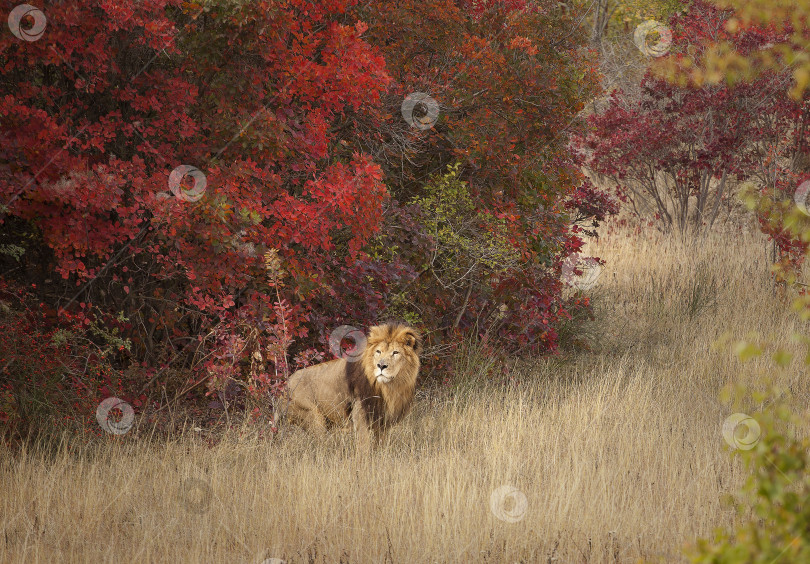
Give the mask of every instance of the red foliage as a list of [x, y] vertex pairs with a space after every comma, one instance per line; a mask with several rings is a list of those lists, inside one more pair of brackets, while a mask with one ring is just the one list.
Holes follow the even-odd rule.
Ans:
[[98, 404], [103, 398], [113, 396], [124, 398], [139, 408], [146, 397], [126, 391], [122, 382], [102, 356], [103, 351], [90, 340], [76, 338], [84, 333], [85, 320], [54, 324], [55, 312], [42, 303], [37, 303], [30, 294], [17, 286], [0, 280], [0, 441], [13, 442], [41, 434], [57, 434], [62, 430], [89, 432], [91, 437], [102, 434], [100, 427], [91, 425]]
[[[685, 197], [707, 200], [707, 178], [718, 182], [726, 175], [737, 180], [754, 179], [764, 186], [783, 183], [786, 179], [785, 157], [791, 158], [804, 143], [806, 114], [786, 93], [789, 74], [768, 72], [749, 82], [715, 86], [679, 85], [661, 76], [654, 65], [646, 73], [641, 84], [641, 97], [636, 99], [619, 90], [613, 92], [603, 109], [591, 117], [592, 132], [577, 139], [576, 144], [588, 167], [615, 180], [622, 197], [630, 196], [640, 186], [662, 185], [655, 178], [663, 172], [671, 182], [659, 195], [664, 202], [669, 196], [679, 200]], [[685, 13], [673, 15], [669, 23], [674, 38], [668, 58], [683, 66], [686, 59], [700, 57], [714, 41], [728, 39], [744, 54], [778, 40], [780, 35], [773, 30], [749, 27], [732, 34], [726, 31], [725, 22], [731, 14], [703, 1], [695, 1]], [[659, 207], [659, 217], [669, 226], [684, 227], [685, 218], [669, 215], [673, 210]], [[699, 224], [710, 224], [711, 209], [702, 208], [696, 219]], [[725, 191], [717, 201], [717, 206], [728, 200], [731, 191]], [[714, 204], [714, 193], [708, 201]]]
[[[466, 297], [422, 284], [416, 299], [424, 317], [441, 320], [438, 327], [451, 332], [458, 313], [460, 329], [498, 327], [499, 344], [515, 352], [554, 352], [558, 338], [553, 326], [566, 317], [559, 279], [560, 262], [581, 242], [562, 214], [582, 205], [578, 213], [601, 218], [615, 209], [612, 199], [586, 187], [577, 192], [584, 179], [568, 151], [566, 132], [574, 128], [585, 100], [598, 91], [596, 70], [581, 42], [585, 34], [572, 32], [581, 14], [566, 14], [556, 2], [432, 0], [426, 2], [382, 0], [366, 6], [370, 40], [382, 47], [393, 81], [380, 112], [369, 114], [367, 128], [379, 132], [379, 151], [387, 159], [382, 163], [394, 195], [401, 201], [418, 194], [427, 176], [461, 160], [478, 212], [505, 220], [511, 243], [523, 259], [521, 267], [484, 281]], [[417, 92], [429, 94], [438, 109], [438, 116], [428, 129], [408, 127], [392, 108], [398, 108], [407, 95]], [[404, 147], [407, 161], [400, 158]], [[409, 233], [418, 238], [418, 229]]]
[[[587, 186], [567, 154], [564, 133], [597, 86], [594, 68], [581, 52], [568, 15], [552, 13], [555, 2], [380, 2], [360, 4], [355, 0], [197, 3], [165, 0], [126, 3], [69, 0], [44, 7], [48, 29], [37, 41], [25, 42], [8, 33], [0, 36], [0, 79], [7, 93], [0, 98], [0, 197], [3, 201], [0, 262], [28, 282], [35, 282], [40, 299], [59, 312], [59, 319], [116, 327], [131, 344], [115, 361], [144, 363], [149, 383], [176, 366], [190, 373], [180, 392], [207, 381], [213, 393], [235, 378], [254, 394], [274, 390], [289, 370], [287, 353], [293, 342], [300, 359], [312, 359], [331, 328], [343, 323], [365, 325], [385, 315], [388, 297], [418, 280], [425, 236], [408, 202], [432, 172], [459, 158], [466, 162], [477, 209], [507, 222], [512, 242], [525, 261], [522, 268], [482, 283], [486, 290], [472, 295], [460, 328], [472, 328], [479, 312], [507, 303], [509, 315], [502, 329], [505, 342], [543, 352], [556, 349], [555, 322], [565, 315], [558, 279], [560, 259], [579, 245], [562, 212], [574, 206], [595, 217], [606, 213], [609, 203]], [[430, 90], [442, 103], [441, 123], [425, 133], [409, 127], [398, 114], [404, 96], [418, 89]], [[394, 214], [404, 222], [399, 254], [384, 260], [370, 254], [367, 244]], [[440, 333], [450, 328], [439, 319], [455, 316], [453, 298], [429, 287], [423, 295], [424, 319]], [[25, 251], [18, 261], [8, 249], [16, 245]], [[264, 255], [277, 252], [272, 268]], [[2, 0], [5, 14], [15, 3]], [[431, 14], [427, 23], [414, 14]]]
[[[157, 358], [155, 331], [165, 339], [183, 338], [203, 316], [213, 320], [245, 315], [257, 322], [274, 307], [275, 297], [266, 292], [262, 254], [268, 247], [277, 249], [295, 283], [291, 290], [302, 296], [333, 289], [342, 271], [359, 261], [363, 244], [377, 230], [380, 207], [386, 193], [379, 167], [359, 150], [343, 162], [329, 159], [330, 130], [350, 110], [359, 111], [377, 102], [388, 81], [382, 57], [361, 38], [365, 25], [340, 22], [355, 2], [260, 2], [204, 9], [175, 0], [116, 4], [105, 2], [65, 2], [47, 7], [48, 30], [37, 42], [25, 43], [6, 33], [0, 40], [0, 52], [5, 61], [0, 80], [15, 85], [13, 93], [0, 98], [0, 194], [7, 204], [6, 231], [19, 232], [33, 226], [47, 251], [48, 266], [78, 291], [64, 294], [57, 304], [69, 312], [78, 308], [75, 298], [135, 313], [133, 333], [136, 355]], [[202, 199], [182, 186], [169, 198], [169, 172], [185, 163], [203, 172], [206, 183]], [[294, 309], [298, 325], [308, 317], [307, 300]]]

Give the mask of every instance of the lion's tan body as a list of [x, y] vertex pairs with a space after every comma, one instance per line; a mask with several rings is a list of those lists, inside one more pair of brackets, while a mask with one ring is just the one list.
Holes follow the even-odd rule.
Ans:
[[385, 431], [407, 414], [411, 407], [420, 366], [419, 357], [420, 337], [416, 330], [405, 325], [388, 324], [371, 327], [366, 346], [357, 362], [338, 359], [296, 371], [289, 379], [286, 393], [281, 405], [281, 412], [286, 414], [290, 422], [297, 424], [318, 435], [323, 435], [329, 427], [347, 427], [351, 422], [361, 446], [367, 447], [372, 432], [380, 442]]
[[327, 429], [330, 423], [337, 426], [344, 426], [348, 421], [346, 413], [352, 401], [345, 375], [347, 362], [343, 359], [337, 359], [297, 371], [288, 379], [289, 402], [282, 402], [282, 411], [286, 406], [286, 415], [291, 422], [300, 424], [309, 430], [318, 433]]

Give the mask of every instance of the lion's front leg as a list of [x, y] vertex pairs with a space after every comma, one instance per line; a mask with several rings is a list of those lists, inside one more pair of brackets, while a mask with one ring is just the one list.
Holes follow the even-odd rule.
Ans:
[[371, 441], [370, 432], [367, 420], [367, 415], [360, 399], [353, 401], [352, 410], [352, 421], [358, 448], [365, 452], [370, 452]]

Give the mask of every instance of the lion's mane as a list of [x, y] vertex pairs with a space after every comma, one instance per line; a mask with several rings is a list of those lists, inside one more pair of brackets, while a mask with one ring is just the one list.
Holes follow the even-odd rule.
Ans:
[[[347, 380], [352, 398], [361, 398], [370, 424], [376, 428], [389, 427], [403, 418], [410, 410], [413, 400], [420, 364], [418, 353], [420, 346], [420, 338], [413, 328], [402, 325], [388, 324], [372, 327], [369, 333], [366, 348], [359, 362], [346, 363]], [[403, 365], [395, 379], [387, 384], [379, 384], [374, 376], [374, 352], [379, 343], [397, 343], [403, 345], [404, 353]]]

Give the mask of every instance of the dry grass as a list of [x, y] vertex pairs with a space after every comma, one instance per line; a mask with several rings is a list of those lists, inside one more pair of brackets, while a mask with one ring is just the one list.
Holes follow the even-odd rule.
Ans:
[[[367, 458], [355, 454], [350, 437], [336, 434], [320, 445], [294, 429], [272, 444], [234, 433], [211, 447], [192, 433], [171, 443], [111, 437], [107, 445], [78, 450], [64, 443], [56, 449], [0, 454], [0, 562], [105, 561], [170, 562], [260, 562], [271, 557], [293, 562], [633, 562], [639, 559], [678, 561], [683, 545], [730, 523], [731, 515], [718, 499], [740, 485], [744, 471], [729, 455], [719, 429], [731, 409], [718, 401], [718, 392], [727, 382], [744, 381], [754, 385], [774, 368], [766, 358], [740, 364], [728, 350], [712, 350], [711, 344], [727, 330], [740, 339], [753, 329], [790, 349], [787, 334], [805, 329], [771, 293], [763, 240], [751, 234], [716, 235], [698, 244], [686, 244], [651, 234], [629, 237], [619, 229], [590, 250], [609, 261], [594, 291], [598, 314], [593, 351], [562, 359], [548, 359], [518, 369], [520, 384], [421, 402], [382, 450]], [[798, 363], [776, 376], [795, 393], [796, 405], [810, 406], [807, 386]], [[518, 496], [492, 500], [494, 490], [511, 485], [525, 495], [525, 508]]]

